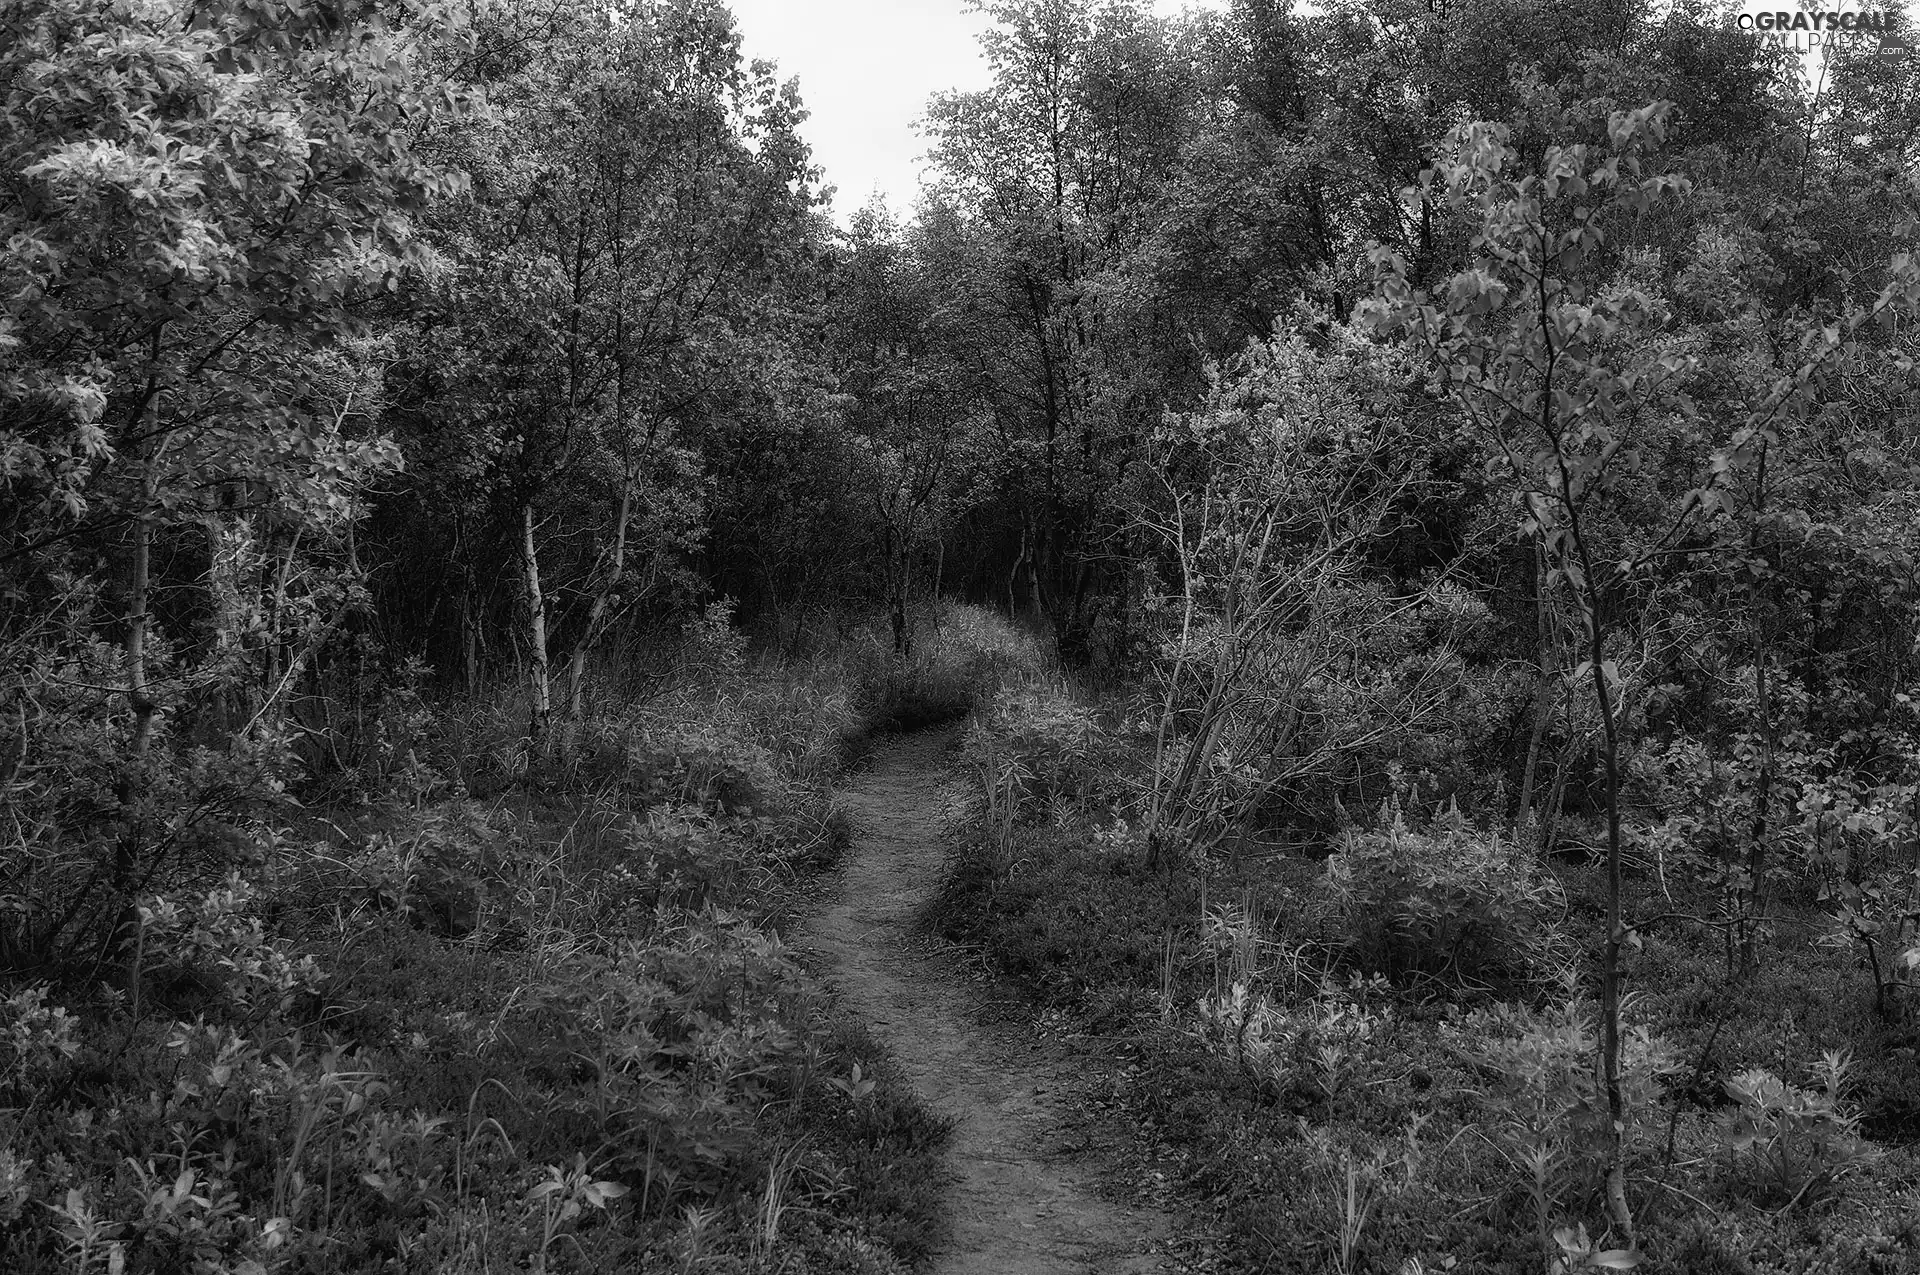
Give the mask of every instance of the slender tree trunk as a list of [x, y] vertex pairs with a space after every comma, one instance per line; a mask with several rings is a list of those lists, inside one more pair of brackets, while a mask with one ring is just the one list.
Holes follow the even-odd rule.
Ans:
[[531, 712], [528, 730], [529, 741], [544, 750], [548, 739], [551, 716], [550, 676], [545, 607], [536, 548], [533, 503], [529, 501], [523, 505], [521, 549], [523, 579], [528, 617], [528, 659]]
[[892, 640], [892, 651], [897, 658], [908, 655], [908, 642], [905, 587], [907, 575], [905, 537], [896, 526], [893, 511], [883, 502], [879, 508], [883, 524], [883, 554], [886, 603]]
[[[584, 675], [588, 651], [587, 645], [584, 641], [571, 652], [567, 673], [567, 719], [570, 724], [576, 725], [583, 719]], [[597, 597], [593, 606], [598, 607], [600, 602]]]
[[253, 517], [247, 513], [225, 514], [214, 512], [204, 523], [209, 542], [208, 594], [214, 631], [214, 660], [228, 689], [221, 696], [221, 710], [227, 717], [222, 729], [230, 732], [243, 722], [251, 722], [276, 683], [270, 677], [272, 661], [270, 655], [265, 669], [253, 668], [248, 636], [250, 613], [265, 592], [263, 626], [271, 644], [279, 609], [279, 595], [272, 581], [260, 582], [248, 567], [257, 554]]
[[294, 668], [295, 647], [284, 631], [300, 534], [298, 527], [286, 539], [283, 547], [274, 544], [280, 538], [275, 524], [270, 518], [267, 523], [268, 551], [263, 556], [275, 565], [265, 624], [266, 637], [260, 685], [265, 695], [272, 696]]
[[1625, 1190], [1624, 1149], [1627, 1116], [1621, 1074], [1621, 1011], [1623, 992], [1622, 954], [1626, 937], [1623, 916], [1623, 883], [1619, 802], [1620, 784], [1618, 721], [1605, 659], [1605, 597], [1583, 535], [1578, 510], [1569, 503], [1569, 531], [1584, 574], [1583, 599], [1588, 639], [1587, 660], [1602, 724], [1607, 806], [1607, 869], [1606, 934], [1603, 949], [1601, 1009], [1602, 1025], [1601, 1070], [1609, 1117], [1606, 1197], [1614, 1219], [1632, 1244], [1634, 1237], [1634, 1221]]
[[610, 559], [610, 571], [597, 588], [591, 603], [583, 632], [571, 655], [568, 672], [568, 719], [577, 724], [583, 716], [583, 687], [586, 662], [594, 646], [598, 643], [612, 595], [623, 576], [635, 478], [629, 476], [622, 489]]
[[1039, 525], [1034, 528], [1032, 538], [1033, 546], [1027, 557], [1029, 604], [1038, 623], [1043, 625], [1049, 630], [1053, 629], [1052, 618], [1046, 607], [1042, 581], [1042, 574], [1051, 570], [1052, 556], [1049, 550], [1051, 535], [1051, 526]]
[[479, 674], [478, 627], [473, 614], [474, 605], [472, 585], [470, 580], [463, 596], [461, 610], [461, 645], [466, 690], [470, 696], [478, 693]]
[[1554, 771], [1553, 780], [1546, 797], [1538, 812], [1536, 853], [1543, 858], [1550, 852], [1556, 843], [1558, 825], [1563, 808], [1565, 787], [1569, 776], [1574, 750], [1569, 746], [1558, 751], [1553, 759]]
[[[158, 705], [152, 696], [147, 661], [147, 641], [149, 630], [150, 558], [154, 508], [157, 491], [157, 454], [144, 457], [137, 491], [138, 513], [132, 524], [128, 560], [126, 627], [123, 642], [127, 698], [133, 715], [133, 726], [116, 794], [124, 824], [112, 852], [109, 880], [119, 909], [114, 930], [104, 954], [133, 952], [138, 925], [134, 897], [148, 833], [148, 765]], [[141, 419], [152, 429], [159, 399], [152, 391]], [[128, 968], [129, 982], [137, 978], [137, 972]]]
[[1551, 717], [1558, 675], [1558, 659], [1553, 638], [1553, 625], [1547, 588], [1548, 572], [1544, 546], [1537, 537], [1532, 545], [1534, 565], [1536, 624], [1536, 681], [1533, 719], [1520, 788], [1517, 824], [1521, 839], [1537, 838], [1542, 825], [1533, 807], [1540, 754], [1547, 726]]
[[[127, 694], [134, 716], [134, 728], [128, 744], [128, 770], [123, 779], [122, 804], [129, 810], [129, 830], [122, 838], [116, 856], [114, 876], [116, 887], [130, 887], [141, 819], [132, 813], [144, 787], [143, 769], [150, 752], [157, 703], [151, 698], [146, 655], [146, 644], [150, 619], [148, 612], [150, 573], [151, 518], [144, 513], [133, 522], [130, 558], [127, 625], [123, 646], [126, 668]], [[142, 494], [143, 502], [149, 494], [145, 483]]]
[[903, 546], [899, 553], [899, 561], [896, 568], [898, 577], [892, 621], [895, 649], [902, 658], [910, 658], [912, 654], [913, 638], [911, 585], [912, 581], [912, 564], [910, 552]]
[[1764, 907], [1764, 882], [1767, 869], [1767, 845], [1776, 738], [1770, 698], [1769, 655], [1761, 617], [1762, 605], [1757, 570], [1752, 561], [1758, 554], [1758, 519], [1764, 513], [1767, 451], [1763, 444], [1758, 458], [1754, 524], [1748, 532], [1749, 582], [1748, 592], [1751, 644], [1754, 669], [1755, 708], [1761, 740], [1760, 770], [1756, 780], [1746, 868], [1746, 885], [1741, 902], [1739, 956], [1741, 972], [1752, 972], [1759, 964], [1757, 940], [1758, 914]]
[[1603, 663], [1603, 631], [1596, 618], [1591, 656], [1594, 684], [1602, 715], [1607, 793], [1607, 932], [1603, 955], [1602, 986], [1602, 1068], [1610, 1122], [1607, 1198], [1613, 1214], [1631, 1240], [1634, 1233], [1632, 1215], [1625, 1195], [1624, 1156], [1625, 1113], [1621, 1071], [1622, 954], [1625, 937], [1622, 902], [1623, 891], [1619, 805], [1620, 773], [1615, 711]]
[[1768, 658], [1759, 618], [1759, 601], [1756, 587], [1751, 598], [1755, 696], [1761, 736], [1761, 762], [1756, 782], [1745, 873], [1747, 880], [1741, 907], [1739, 956], [1741, 972], [1750, 972], [1759, 966], [1757, 938], [1760, 913], [1765, 909], [1764, 883], [1768, 865], [1768, 841], [1771, 795], [1773, 783], [1774, 725], [1771, 709]]
[[[608, 573], [597, 585], [582, 632], [570, 656], [567, 679], [568, 722], [576, 727], [583, 717], [583, 691], [586, 663], [601, 634], [612, 595], [623, 577], [633, 494], [639, 477], [629, 454], [624, 471]], [[615, 389], [614, 416], [621, 434], [623, 450], [630, 446], [632, 427], [628, 409], [629, 352], [624, 291], [626, 242], [624, 217], [627, 174], [623, 162], [611, 165], [614, 194], [613, 221], [608, 242], [613, 264]], [[584, 255], [584, 233], [580, 244]]]
[[904, 660], [914, 653], [914, 631], [908, 619], [908, 607], [912, 607], [912, 601], [906, 597], [906, 574], [911, 566], [895, 563], [891, 569], [895, 575], [895, 583], [893, 587], [889, 619], [893, 625], [893, 653]]
[[1019, 609], [1018, 597], [1016, 592], [1019, 573], [1028, 556], [1028, 535], [1023, 526], [1018, 553], [1007, 578], [1007, 590], [1010, 616], [1017, 617]]

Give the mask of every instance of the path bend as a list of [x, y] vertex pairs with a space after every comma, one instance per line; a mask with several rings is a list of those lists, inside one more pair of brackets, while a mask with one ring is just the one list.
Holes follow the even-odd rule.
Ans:
[[889, 1047], [923, 1096], [957, 1121], [948, 1161], [956, 1174], [949, 1240], [931, 1268], [933, 1275], [1148, 1275], [1165, 1269], [1151, 1251], [1158, 1248], [1167, 1228], [1163, 1218], [1102, 1200], [1088, 1168], [1058, 1153], [1061, 1100], [1076, 1091], [1072, 1059], [1016, 1026], [994, 1021], [952, 961], [913, 942], [913, 917], [938, 881], [942, 853], [936, 817], [950, 731], [930, 731], [885, 741], [844, 793], [858, 826], [838, 898], [812, 918], [801, 934], [845, 1008], [866, 1018], [874, 1035]]

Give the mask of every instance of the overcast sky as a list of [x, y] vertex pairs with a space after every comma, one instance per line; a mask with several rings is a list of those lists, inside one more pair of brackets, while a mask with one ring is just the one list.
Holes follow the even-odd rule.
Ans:
[[[748, 57], [777, 61], [781, 78], [798, 76], [802, 99], [812, 116], [802, 130], [828, 183], [837, 187], [834, 215], [842, 223], [878, 189], [901, 218], [910, 214], [919, 182], [919, 158], [927, 147], [914, 128], [932, 92], [984, 87], [987, 77], [975, 38], [985, 21], [967, 11], [965, 0], [730, 0]], [[1181, 0], [1156, 0], [1157, 10], [1179, 12]], [[1189, 0], [1203, 8], [1210, 0]]]
[[[984, 87], [987, 75], [975, 38], [985, 21], [968, 11], [966, 0], [731, 0], [748, 58], [767, 58], [778, 63], [781, 79], [798, 76], [802, 98], [812, 116], [802, 130], [828, 183], [838, 188], [833, 211], [841, 224], [877, 190], [901, 218], [911, 215], [925, 142], [914, 129], [932, 92]], [[1745, 9], [1795, 9], [1788, 0], [1746, 0]], [[1821, 0], [1821, 10], [1861, 9], [1863, 0]], [[1170, 14], [1183, 8], [1183, 0], [1155, 0], [1155, 10]], [[1227, 0], [1184, 0], [1195, 7], [1224, 8]]]

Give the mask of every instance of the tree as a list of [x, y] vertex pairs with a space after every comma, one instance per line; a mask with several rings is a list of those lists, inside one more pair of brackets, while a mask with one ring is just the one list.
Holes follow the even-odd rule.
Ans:
[[881, 567], [882, 593], [898, 656], [911, 654], [916, 594], [939, 590], [938, 569], [928, 580], [923, 559], [936, 554], [944, 524], [970, 476], [972, 440], [981, 429], [967, 371], [960, 359], [965, 339], [953, 331], [939, 282], [915, 241], [904, 238], [881, 206], [857, 213], [848, 232], [844, 257], [837, 267], [831, 309], [841, 392], [857, 487], [869, 496]]
[[[461, 133], [457, 145], [476, 175], [474, 198], [442, 210], [433, 237], [452, 266], [430, 282], [410, 319], [409, 394], [394, 415], [405, 436], [441, 466], [391, 504], [396, 537], [436, 533], [428, 510], [449, 510], [447, 522], [475, 529], [461, 546], [465, 563], [508, 549], [518, 566], [517, 651], [528, 694], [528, 737], [545, 749], [557, 694], [568, 720], [580, 719], [589, 657], [636, 607], [688, 583], [688, 563], [718, 517], [711, 452], [728, 453], [740, 417], [798, 415], [786, 401], [812, 394], [807, 311], [818, 230], [795, 94], [775, 84], [768, 66], [742, 67], [729, 14], [705, 0], [628, 10], [608, 6], [565, 11], [543, 35], [545, 53], [491, 86], [495, 113]], [[491, 583], [468, 565], [463, 613], [484, 612]]]
[[1664, 310], [1628, 273], [1631, 220], [1689, 188], [1682, 178], [1647, 171], [1646, 158], [1665, 138], [1669, 103], [1608, 115], [1608, 153], [1582, 144], [1547, 147], [1537, 173], [1524, 173], [1505, 127], [1475, 122], [1455, 132], [1451, 151], [1422, 184], [1472, 226], [1472, 264], [1431, 295], [1409, 287], [1405, 260], [1387, 248], [1375, 253], [1383, 280], [1362, 314], [1382, 332], [1406, 331], [1435, 360], [1435, 387], [1457, 401], [1489, 448], [1520, 510], [1522, 532], [1539, 538], [1548, 564], [1547, 587], [1564, 589], [1575, 605], [1582, 662], [1574, 673], [1591, 691], [1601, 728], [1607, 828], [1607, 919], [1602, 951], [1601, 1070], [1609, 1107], [1607, 1202], [1614, 1221], [1633, 1240], [1622, 1149], [1627, 1119], [1620, 1082], [1621, 952], [1632, 934], [1622, 911], [1621, 796], [1625, 679], [1616, 640], [1629, 591], [1661, 561], [1711, 548], [1712, 540], [1687, 542], [1730, 506], [1732, 480], [1747, 469], [1762, 473], [1779, 414], [1810, 402], [1809, 384], [1828, 358], [1869, 318], [1916, 295], [1913, 264], [1900, 257], [1876, 303], [1808, 336], [1797, 367], [1780, 377], [1703, 467], [1705, 478], [1671, 503], [1649, 509], [1627, 494], [1627, 479], [1643, 469], [1649, 444], [1693, 411], [1680, 386], [1694, 359], [1660, 330]]
[[[459, 105], [426, 71], [423, 47], [455, 28], [449, 14], [423, 8], [401, 23], [371, 11], [349, 28], [318, 2], [128, 6], [103, 0], [37, 0], [0, 13], [0, 176], [5, 308], [0, 314], [0, 479], [7, 487], [0, 553], [12, 606], [55, 602], [89, 684], [116, 684], [110, 698], [65, 703], [62, 710], [111, 721], [120, 758], [114, 811], [99, 829], [71, 830], [36, 880], [37, 911], [13, 943], [43, 956], [97, 937], [102, 908], [125, 917], [133, 895], [176, 873], [206, 871], [187, 851], [194, 804], [171, 804], [164, 789], [180, 779], [154, 749], [171, 727], [208, 723], [235, 691], [245, 703], [229, 753], [276, 749], [281, 696], [317, 643], [313, 608], [332, 609], [353, 578], [352, 554], [337, 556], [367, 477], [394, 463], [392, 447], [363, 427], [380, 351], [351, 339], [364, 330], [357, 307], [394, 284], [416, 255], [412, 217], [431, 200], [458, 192], [462, 179], [415, 154], [413, 140]], [[211, 564], [205, 621], [177, 603], [156, 616], [156, 548]], [[99, 593], [72, 584], [104, 557], [113, 560], [112, 615]], [[10, 678], [9, 697], [22, 702], [46, 693], [47, 682]], [[297, 598], [301, 561], [335, 565]], [[178, 564], [169, 591], [205, 588]]]
[[1659, 349], [1656, 310], [1648, 296], [1632, 288], [1604, 288], [1592, 273], [1606, 258], [1614, 226], [1685, 186], [1670, 176], [1644, 174], [1642, 156], [1664, 137], [1666, 106], [1660, 104], [1609, 119], [1611, 154], [1603, 158], [1583, 145], [1548, 148], [1538, 175], [1513, 176], [1519, 160], [1502, 125], [1473, 124], [1454, 135], [1454, 152], [1426, 184], [1472, 218], [1474, 263], [1435, 298], [1408, 288], [1404, 261], [1388, 249], [1376, 257], [1384, 271], [1381, 291], [1363, 313], [1383, 331], [1407, 330], [1433, 354], [1439, 385], [1458, 401], [1494, 453], [1521, 509], [1523, 531], [1539, 537], [1548, 562], [1547, 587], [1565, 584], [1577, 607], [1583, 662], [1575, 674], [1588, 682], [1600, 717], [1606, 783], [1608, 907], [1602, 958], [1602, 1070], [1611, 1121], [1606, 1201], [1618, 1226], [1633, 1239], [1621, 1148], [1626, 1119], [1620, 1080], [1620, 953], [1628, 935], [1623, 921], [1620, 834], [1621, 678], [1612, 639], [1622, 589], [1638, 563], [1664, 550], [1702, 502], [1690, 501], [1652, 544], [1610, 545], [1603, 539], [1604, 504], [1638, 462], [1638, 445], [1655, 420], [1675, 407], [1665, 396], [1684, 363]]
[[1425, 478], [1421, 449], [1374, 405], [1406, 380], [1399, 356], [1342, 331], [1333, 352], [1316, 356], [1298, 336], [1254, 344], [1242, 358], [1216, 373], [1202, 409], [1169, 418], [1156, 438], [1137, 517], [1166, 565], [1154, 605], [1160, 616], [1153, 708], [1154, 748], [1144, 807], [1147, 854], [1153, 867], [1174, 867], [1279, 813], [1310, 823], [1325, 812], [1314, 805], [1350, 775], [1365, 753], [1393, 748], [1437, 709], [1451, 651], [1412, 653], [1396, 649], [1393, 634], [1428, 597], [1427, 589], [1397, 596], [1369, 557], [1410, 490]]
[[[988, 91], [939, 95], [930, 106], [926, 126], [940, 175], [922, 228], [931, 234], [963, 236], [987, 256], [957, 279], [978, 289], [965, 299], [997, 333], [987, 385], [988, 405], [1013, 461], [1001, 477], [1019, 549], [1013, 571], [1030, 568], [1030, 590], [1071, 656], [1085, 655], [1090, 601], [1107, 583], [1102, 576], [1125, 516], [1104, 494], [1117, 489], [1162, 406], [1162, 376], [1170, 316], [1158, 306], [1138, 256], [1151, 241], [1153, 197], [1173, 172], [1195, 97], [1190, 51], [1139, 3], [1094, 6], [1077, 0], [1014, 0], [980, 7], [996, 21], [982, 41], [995, 81]], [[1183, 342], [1174, 342], [1173, 355], [1197, 375]]]

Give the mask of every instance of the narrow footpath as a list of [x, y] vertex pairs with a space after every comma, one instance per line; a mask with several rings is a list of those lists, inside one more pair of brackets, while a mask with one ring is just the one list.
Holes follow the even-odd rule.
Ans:
[[1091, 1168], [1058, 1151], [1062, 1110], [1078, 1080], [1072, 1058], [1016, 1025], [995, 1021], [951, 960], [916, 944], [910, 934], [914, 914], [937, 883], [942, 851], [935, 827], [943, 754], [953, 732], [933, 730], [885, 742], [845, 793], [860, 830], [849, 853], [841, 895], [802, 930], [802, 943], [820, 955], [824, 974], [846, 1008], [865, 1017], [875, 1036], [889, 1046], [927, 1100], [958, 1121], [948, 1159], [955, 1174], [951, 1237], [932, 1269], [935, 1275], [1148, 1275], [1164, 1268], [1150, 1252], [1166, 1232], [1165, 1218], [1104, 1201], [1095, 1194]]

